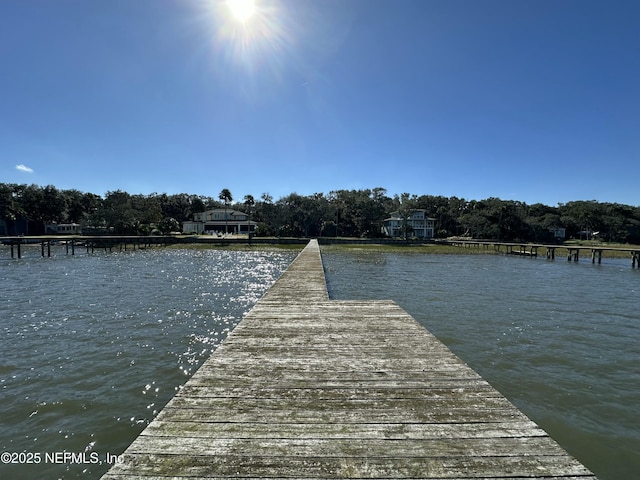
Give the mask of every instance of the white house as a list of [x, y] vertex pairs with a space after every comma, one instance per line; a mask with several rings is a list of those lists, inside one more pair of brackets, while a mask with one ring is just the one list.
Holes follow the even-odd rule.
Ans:
[[229, 233], [243, 233], [254, 232], [258, 223], [248, 220], [248, 215], [242, 212], [230, 209], [214, 209], [203, 212], [194, 213], [194, 217], [193, 221], [187, 221], [183, 222], [183, 232], [201, 234], [206, 232]]
[[58, 234], [63, 235], [80, 234], [82, 233], [82, 229], [80, 225], [76, 223], [61, 224], [54, 223], [50, 224], [45, 224], [45, 234]]
[[[422, 209], [414, 209], [406, 220], [406, 224], [409, 229], [409, 236], [421, 238], [434, 238], [434, 233], [435, 218], [431, 218], [426, 215], [426, 210]], [[390, 237], [404, 237], [403, 227], [405, 221], [397, 210], [391, 213], [389, 218], [383, 220], [382, 233]]]

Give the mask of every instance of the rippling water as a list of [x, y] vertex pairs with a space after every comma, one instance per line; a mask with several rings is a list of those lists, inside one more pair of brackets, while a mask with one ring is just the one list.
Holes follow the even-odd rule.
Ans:
[[637, 303], [640, 291], [640, 271], [631, 269], [630, 261], [606, 259], [602, 265], [491, 255], [438, 255], [363, 253], [337, 253], [325, 248], [323, 257], [331, 297], [337, 299], [393, 299], [404, 308], [543, 428], [566, 449], [588, 467], [602, 480], [636, 479], [640, 470], [640, 316]]
[[[157, 249], [124, 253], [66, 256], [62, 250], [54, 251], [52, 258], [40, 258], [34, 247], [20, 260], [9, 258], [7, 251], [0, 251], [0, 423], [0, 452], [40, 452], [40, 463], [23, 465], [0, 464], [0, 478], [13, 479], [99, 478], [106, 470], [106, 452], [116, 455], [122, 452], [208, 356], [295, 257], [295, 253], [284, 251], [169, 250]], [[64, 451], [87, 454], [85, 464], [59, 465], [45, 460], [44, 455]], [[92, 459], [99, 459], [103, 464], [91, 464]]]

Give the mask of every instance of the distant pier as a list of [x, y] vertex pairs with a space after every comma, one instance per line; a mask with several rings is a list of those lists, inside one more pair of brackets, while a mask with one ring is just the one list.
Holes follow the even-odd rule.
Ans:
[[572, 457], [534, 423], [393, 301], [331, 301], [328, 297], [318, 243], [313, 239], [227, 338], [123, 454], [102, 480], [147, 479], [293, 478], [310, 479], [383, 478], [388, 479], [468, 479], [474, 478], [595, 479], [592, 473]]
[[87, 252], [93, 252], [97, 249], [103, 249], [106, 251], [111, 251], [115, 248], [126, 251], [128, 247], [132, 249], [149, 247], [153, 245], [165, 245], [175, 243], [175, 239], [170, 236], [163, 236], [159, 235], [155, 236], [81, 236], [14, 236], [0, 237], [0, 243], [10, 246], [11, 258], [22, 258], [23, 248], [29, 245], [39, 245], [42, 257], [51, 257], [51, 249], [52, 245], [65, 245], [66, 254], [76, 255], [75, 254], [77, 248], [85, 248]]
[[30, 245], [39, 245], [42, 257], [50, 257], [52, 245], [65, 245], [66, 254], [75, 255], [76, 249], [83, 248], [89, 253], [102, 250], [107, 252], [133, 250], [160, 245], [182, 244], [186, 245], [197, 244], [203, 244], [223, 246], [235, 245], [282, 244], [306, 244], [309, 239], [289, 238], [251, 238], [253, 239], [226, 237], [198, 237], [163, 235], [60, 235], [51, 235], [49, 236], [8, 236], [0, 237], [0, 242], [10, 247], [11, 258], [22, 258], [24, 247]]
[[538, 250], [545, 250], [546, 259], [555, 259], [556, 255], [556, 250], [566, 250], [568, 261], [578, 262], [582, 251], [587, 253], [593, 263], [601, 264], [602, 260], [603, 252], [622, 252], [630, 254], [632, 268], [640, 268], [640, 250], [637, 246], [626, 248], [622, 247], [584, 246], [556, 245], [521, 243], [491, 241], [471, 240], [442, 240], [437, 243], [470, 248], [482, 248], [487, 249], [491, 248], [498, 253], [503, 251], [507, 254], [511, 254], [534, 257], [538, 257]]

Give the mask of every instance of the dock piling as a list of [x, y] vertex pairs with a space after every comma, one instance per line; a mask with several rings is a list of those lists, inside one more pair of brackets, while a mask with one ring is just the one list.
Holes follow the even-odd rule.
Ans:
[[573, 259], [574, 263], [579, 261], [579, 255], [580, 249], [578, 248], [568, 248], [568, 261], [570, 261]]
[[598, 264], [601, 264], [602, 262], [602, 250], [600, 249], [592, 249], [592, 264], [595, 264], [596, 257], [597, 255], [598, 260]]

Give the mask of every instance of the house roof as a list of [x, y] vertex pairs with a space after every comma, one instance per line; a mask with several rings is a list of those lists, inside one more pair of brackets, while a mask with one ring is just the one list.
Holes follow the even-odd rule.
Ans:
[[230, 215], [247, 215], [246, 213], [239, 211], [231, 209], [218, 208], [216, 209], [207, 210], [203, 212], [196, 212], [194, 213], [201, 214], [222, 213], [226, 213]]
[[231, 226], [236, 225], [240, 225], [244, 226], [249, 224], [257, 226], [259, 224], [255, 221], [239, 220], [229, 220], [227, 223], [223, 220], [211, 220], [203, 222], [190, 222], [193, 223], [197, 223], [206, 225], [210, 225], [224, 226], [225, 224]]
[[[403, 220], [403, 217], [400, 216], [398, 211], [391, 212], [391, 217], [387, 218], [383, 220], [384, 222], [394, 220]], [[407, 218], [410, 220], [428, 220], [435, 221], [436, 219], [437, 218], [429, 217], [425, 216], [424, 218], [413, 218], [410, 216]], [[426, 210], [424, 209], [416, 209], [412, 212], [426, 212]]]
[[220, 225], [224, 226], [226, 224], [230, 226], [236, 225], [240, 225], [244, 226], [248, 224], [256, 226], [259, 224], [255, 221], [239, 220], [234, 220], [232, 219], [228, 220], [220, 219], [215, 220], [199, 221], [190, 220], [184, 221], [181, 223], [184, 225], [194, 225], [198, 224], [203, 225]]

